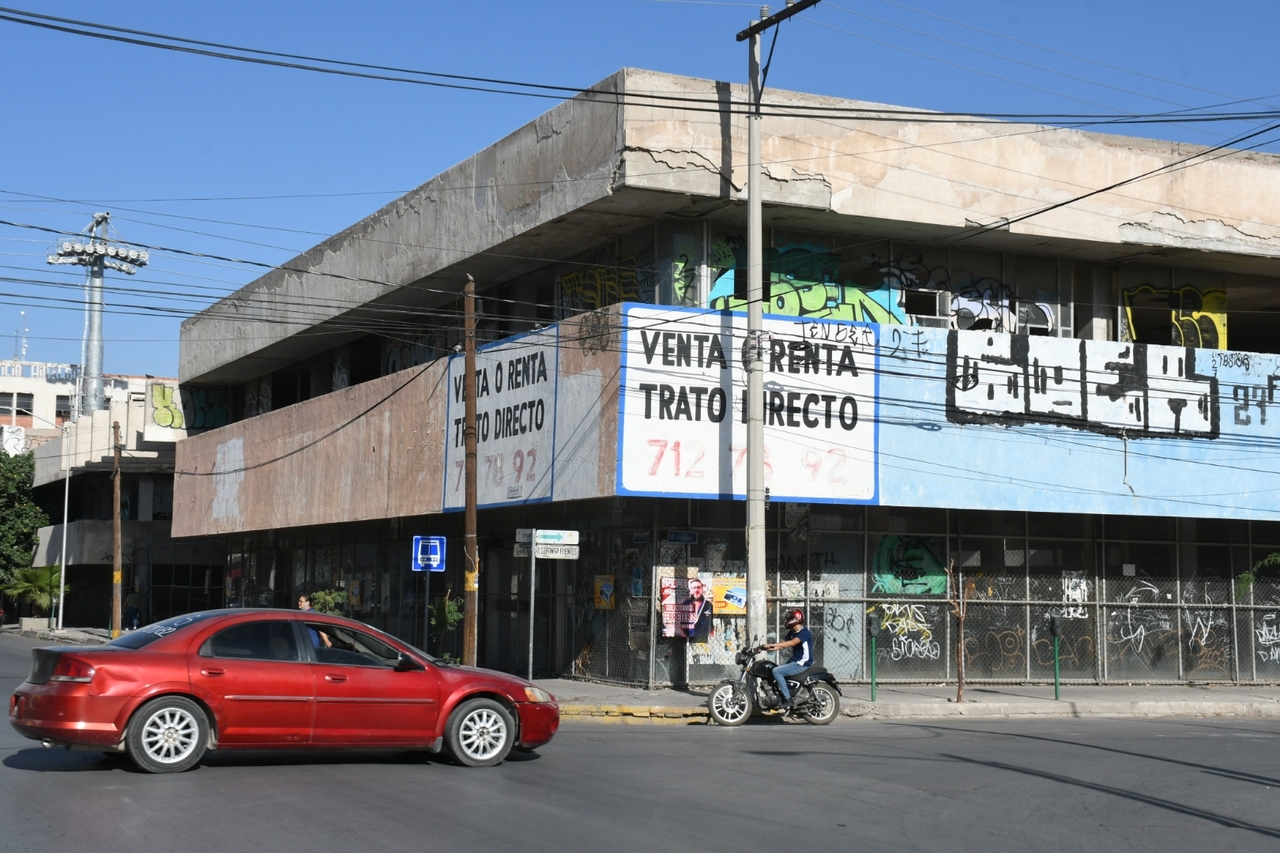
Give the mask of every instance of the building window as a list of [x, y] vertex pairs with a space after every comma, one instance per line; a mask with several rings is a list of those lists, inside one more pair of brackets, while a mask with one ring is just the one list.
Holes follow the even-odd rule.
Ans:
[[20, 416], [32, 416], [34, 407], [34, 395], [30, 393], [17, 393], [17, 414]]
[[55, 419], [59, 425], [71, 418], [71, 397], [68, 395], [57, 395], [56, 401]]
[[11, 392], [0, 392], [0, 416], [9, 417], [13, 415], [13, 410], [14, 394]]

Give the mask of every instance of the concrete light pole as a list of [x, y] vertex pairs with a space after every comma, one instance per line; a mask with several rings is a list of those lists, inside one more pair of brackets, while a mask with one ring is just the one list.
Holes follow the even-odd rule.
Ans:
[[771, 17], [767, 6], [761, 8], [761, 19], [737, 34], [737, 41], [748, 40], [749, 54], [750, 104], [747, 118], [748, 128], [748, 250], [747, 255], [748, 313], [747, 336], [742, 352], [747, 375], [747, 466], [746, 507], [747, 585], [747, 635], [753, 641], [767, 634], [767, 609], [765, 551], [765, 506], [763, 416], [763, 351], [762, 222], [760, 112], [764, 81], [760, 60], [760, 34], [796, 14], [817, 4], [820, 0], [798, 0]]

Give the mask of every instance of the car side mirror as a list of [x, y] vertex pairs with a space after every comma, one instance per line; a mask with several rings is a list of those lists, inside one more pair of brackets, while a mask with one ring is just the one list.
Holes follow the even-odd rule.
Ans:
[[408, 655], [407, 653], [401, 652], [395, 666], [395, 671], [399, 672], [412, 671], [421, 671], [425, 670], [425, 666]]

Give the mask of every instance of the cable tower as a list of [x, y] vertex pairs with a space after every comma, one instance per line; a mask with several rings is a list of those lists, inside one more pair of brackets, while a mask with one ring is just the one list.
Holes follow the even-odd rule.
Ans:
[[112, 243], [108, 237], [109, 212], [94, 213], [93, 220], [85, 230], [88, 239], [73, 238], [61, 241], [46, 261], [50, 264], [78, 264], [89, 268], [86, 285], [87, 295], [87, 326], [84, 362], [81, 372], [80, 395], [80, 414], [91, 416], [92, 411], [106, 409], [103, 377], [104, 343], [102, 329], [104, 272], [107, 268], [130, 275], [148, 263], [148, 252]]

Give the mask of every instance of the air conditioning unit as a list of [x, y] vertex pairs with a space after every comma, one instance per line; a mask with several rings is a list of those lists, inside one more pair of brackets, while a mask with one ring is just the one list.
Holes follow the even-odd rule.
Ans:
[[903, 305], [905, 313], [909, 315], [914, 325], [928, 327], [947, 328], [950, 322], [952, 297], [950, 291], [924, 290], [906, 290], [903, 294]]

